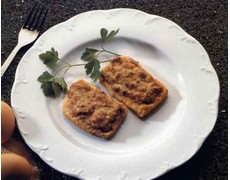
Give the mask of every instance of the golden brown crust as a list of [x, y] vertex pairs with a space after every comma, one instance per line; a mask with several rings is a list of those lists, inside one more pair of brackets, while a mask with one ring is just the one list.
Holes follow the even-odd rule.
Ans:
[[96, 87], [83, 80], [79, 80], [72, 84], [64, 99], [63, 107], [63, 111], [66, 117], [76, 125], [83, 130], [99, 137], [108, 139], [113, 136], [127, 116], [127, 108], [121, 103], [111, 97]]
[[108, 90], [110, 94], [135, 112], [138, 116], [142, 118], [159, 105], [166, 97], [168, 93], [166, 86], [156, 79], [151, 76], [147, 71], [142, 68], [138, 62], [129, 57], [125, 56], [120, 56], [115, 58], [106, 66], [101, 70], [101, 74], [100, 83]]

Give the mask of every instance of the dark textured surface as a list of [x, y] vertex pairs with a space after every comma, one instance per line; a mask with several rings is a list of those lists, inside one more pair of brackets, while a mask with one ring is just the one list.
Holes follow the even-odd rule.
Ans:
[[[173, 21], [179, 25], [188, 33], [198, 40], [204, 47], [208, 53], [212, 63], [218, 74], [221, 88], [219, 104], [219, 110], [217, 122], [212, 132], [196, 155], [183, 165], [171, 171], [158, 179], [160, 180], [169, 179], [200, 179], [207, 180], [218, 179], [220, 180], [227, 179], [228, 175], [227, 167], [228, 165], [227, 161], [228, 157], [227, 152], [227, 132], [228, 109], [227, 86], [227, 65], [228, 61], [227, 46], [227, 0], [222, 0], [218, 1], [214, 0], [161, 0], [145, 0], [141, 1], [127, 0], [122, 0], [118, 1], [110, 0], [93, 1], [89, 0], [81, 1], [77, 1], [58, 0], [48, 1], [42, 0], [45, 4], [50, 5], [50, 11], [44, 29], [45, 30], [60, 22], [64, 21], [73, 16], [80, 13], [91, 10], [98, 9], [125, 8], [133, 8], [141, 10], [151, 14], [159, 15], [167, 18]], [[15, 45], [16, 45], [18, 33], [26, 15], [33, 4], [35, 0], [16, 0], [12, 1], [6, 0], [1, 0], [2, 9], [1, 35], [1, 55], [2, 63], [8, 56]], [[11, 89], [13, 84], [15, 71], [18, 63], [24, 54], [31, 46], [30, 44], [19, 51], [9, 69], [1, 80], [2, 99], [10, 104], [10, 97]], [[41, 170], [41, 179], [73, 179], [54, 170], [47, 165], [35, 154], [31, 151], [38, 166]], [[14, 133], [14, 138], [21, 139], [21, 137], [17, 130]]]

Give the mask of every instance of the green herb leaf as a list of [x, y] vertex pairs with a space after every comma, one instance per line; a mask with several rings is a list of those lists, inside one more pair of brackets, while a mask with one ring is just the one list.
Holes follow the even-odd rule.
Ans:
[[56, 83], [53, 81], [52, 82], [52, 89], [54, 94], [53, 97], [55, 97], [59, 96], [62, 90], [60, 86]]
[[115, 32], [115, 30], [112, 30], [106, 38], [106, 40], [110, 40], [115, 36], [118, 34], [119, 30], [118, 28]]
[[42, 75], [39, 76], [37, 80], [41, 83], [41, 87], [45, 96], [54, 97], [55, 97], [59, 96], [62, 91], [65, 93], [67, 92], [67, 85], [64, 79], [65, 78], [59, 78], [61, 77], [56, 78], [49, 73], [50, 72], [45, 71]]
[[84, 52], [81, 57], [82, 60], [85, 61], [89, 61], [93, 59], [94, 58], [90, 52]]
[[99, 50], [91, 48], [86, 48], [86, 52], [94, 53], [94, 54], [98, 52]]
[[45, 64], [49, 67], [51, 68], [55, 67], [59, 59], [58, 54], [58, 52], [53, 48], [51, 48], [51, 51], [46, 51], [46, 52], [39, 55], [40, 58], [43, 62]]
[[85, 61], [90, 61], [94, 59], [95, 59], [95, 54], [100, 50], [98, 50], [91, 48], [86, 48], [84, 53], [82, 54], [81, 59]]
[[105, 42], [106, 41], [107, 33], [108, 35], [108, 30], [104, 28], [102, 28], [100, 32], [102, 41]]
[[47, 81], [49, 82], [43, 82], [41, 85], [41, 87], [45, 96], [52, 97], [53, 97], [55, 93], [54, 92], [52, 85], [52, 81]]
[[85, 66], [87, 76], [88, 75], [90, 74], [90, 78], [94, 80], [94, 82], [96, 82], [100, 76], [100, 62], [96, 59], [91, 60], [89, 63], [88, 62]]
[[41, 87], [45, 96], [53, 96], [54, 94], [54, 92], [52, 86], [52, 81], [54, 77], [48, 72], [46, 71], [44, 72], [43, 73], [43, 74], [39, 76], [37, 80], [41, 83]]
[[102, 28], [101, 31], [101, 38], [103, 43], [108, 40], [110, 40], [115, 36], [118, 34], [119, 30], [120, 29], [115, 30], [117, 31], [113, 30], [108, 34], [108, 30], [104, 28]]
[[67, 91], [67, 85], [64, 78], [66, 72], [71, 68], [75, 66], [79, 66], [84, 65], [85, 67], [86, 75], [90, 75], [90, 78], [95, 82], [99, 79], [101, 75], [100, 72], [100, 63], [104, 63], [109, 61], [110, 60], [105, 60], [100, 62], [97, 57], [102, 53], [109, 53], [117, 56], [118, 54], [111, 51], [106, 50], [103, 46], [106, 41], [112, 39], [118, 34], [119, 30], [119, 29], [108, 32], [108, 30], [104, 28], [102, 28], [100, 32], [102, 41], [101, 44], [102, 49], [98, 50], [93, 48], [86, 48], [81, 57], [82, 61], [87, 61], [87, 64], [76, 64], [72, 65], [62, 60], [58, 57], [58, 52], [53, 48], [50, 49], [52, 50], [46, 52], [39, 55], [40, 59], [42, 60], [44, 64], [51, 68], [55, 67], [59, 61], [63, 61], [65, 65], [61, 68], [54, 74], [59, 74], [57, 73], [65, 68], [67, 69], [64, 72], [62, 77], [55, 77], [57, 76], [51, 74], [47, 71], [43, 72], [43, 74], [39, 76], [37, 80], [41, 83], [41, 88], [45, 96], [53, 97], [57, 97], [62, 92], [66, 93]]
[[52, 81], [59, 86], [64, 93], [68, 92], [67, 91], [67, 85], [64, 79], [65, 78], [62, 78], [58, 77], [60, 78], [56, 78]]
[[37, 80], [42, 83], [45, 82], [51, 81], [53, 77], [49, 72], [45, 71], [44, 73], [43, 71], [43, 74], [39, 76]]

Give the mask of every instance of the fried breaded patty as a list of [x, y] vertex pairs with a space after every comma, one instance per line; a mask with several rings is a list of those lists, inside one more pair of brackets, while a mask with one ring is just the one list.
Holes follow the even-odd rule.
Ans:
[[152, 75], [148, 73], [145, 69], [143, 69], [139, 63], [131, 58], [126, 56], [118, 56], [112, 60], [109, 64], [104, 67], [101, 71], [100, 83], [108, 90], [110, 94], [118, 100], [123, 103], [129, 108], [133, 110], [138, 116], [142, 118], [155, 108], [167, 97], [168, 91], [165, 85], [164, 85], [158, 80], [152, 77]]
[[87, 132], [102, 138], [109, 138], [113, 136], [127, 116], [127, 109], [124, 105], [102, 91], [95, 86], [83, 80], [79, 80], [72, 84], [64, 99], [63, 107], [63, 111], [66, 117], [76, 125], [83, 130]]

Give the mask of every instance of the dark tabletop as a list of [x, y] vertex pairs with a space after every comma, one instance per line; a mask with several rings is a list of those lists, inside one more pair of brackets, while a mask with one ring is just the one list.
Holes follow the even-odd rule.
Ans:
[[[208, 53], [212, 63], [218, 75], [220, 83], [220, 93], [218, 118], [215, 126], [212, 132], [195, 156], [191, 158], [188, 162], [160, 177], [159, 180], [170, 179], [201, 179], [205, 180], [220, 179], [220, 180], [227, 179], [228, 175], [227, 167], [228, 167], [227, 143], [228, 125], [228, 107], [227, 63], [228, 59], [227, 48], [227, 21], [228, 17], [227, 10], [228, 3], [227, 0], [173, 0], [102, 0], [98, 1], [86, 0], [51, 0], [53, 1], [40, 0], [45, 4], [50, 7], [48, 17], [45, 23], [43, 32], [54, 25], [64, 21], [75, 15], [86, 11], [100, 9], [125, 8], [132, 8], [141, 10], [148, 13], [165, 17], [175, 22], [202, 44]], [[18, 33], [29, 10], [34, 4], [35, 0], [1, 0], [2, 9], [1, 33], [1, 64], [6, 59], [17, 42]], [[11, 90], [14, 80], [15, 73], [18, 63], [24, 54], [32, 45], [28, 45], [19, 51], [14, 60], [5, 74], [1, 79], [1, 87], [2, 99], [10, 104], [10, 98]], [[41, 170], [41, 179], [73, 179], [56, 171], [44, 163], [34, 152], [30, 151], [38, 166]], [[23, 142], [22, 138], [17, 129], [16, 129], [13, 137]]]

